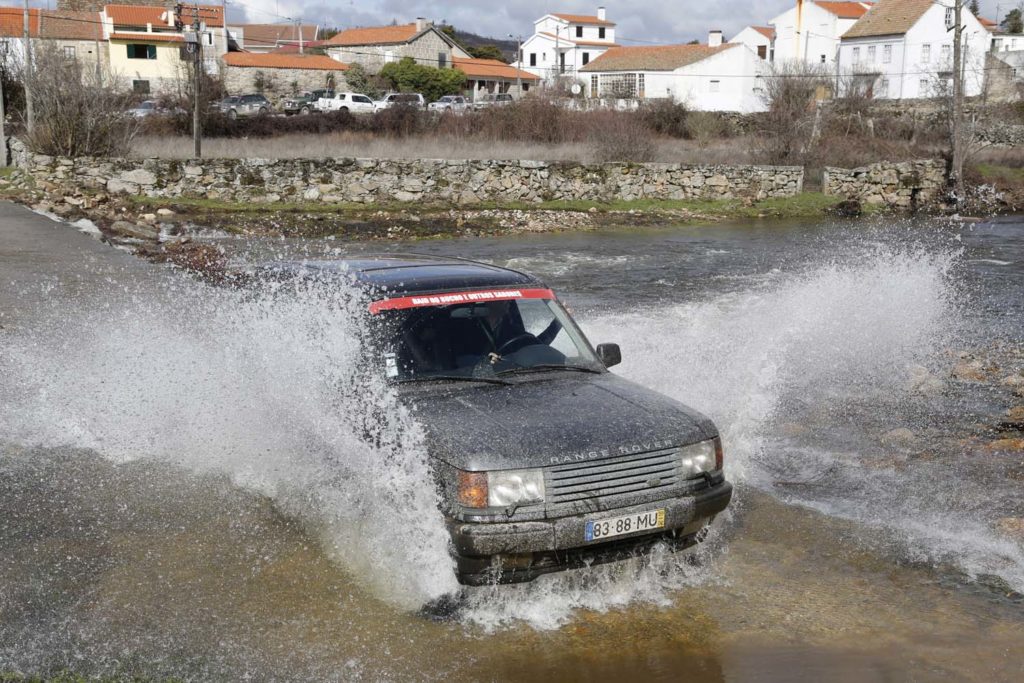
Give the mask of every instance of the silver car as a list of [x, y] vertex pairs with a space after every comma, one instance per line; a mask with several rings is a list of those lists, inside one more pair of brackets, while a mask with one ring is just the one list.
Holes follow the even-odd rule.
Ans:
[[437, 101], [429, 104], [427, 108], [431, 111], [448, 112], [463, 112], [472, 107], [465, 97], [456, 95], [447, 95], [442, 97]]
[[267, 98], [261, 94], [247, 94], [238, 97], [237, 101], [227, 104], [224, 113], [231, 119], [236, 119], [242, 117], [249, 117], [268, 114], [273, 111], [273, 107]]

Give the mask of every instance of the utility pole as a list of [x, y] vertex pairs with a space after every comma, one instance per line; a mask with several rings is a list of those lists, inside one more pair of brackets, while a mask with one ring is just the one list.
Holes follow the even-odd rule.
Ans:
[[950, 173], [950, 181], [953, 187], [958, 203], [963, 197], [963, 169], [965, 153], [964, 144], [963, 117], [963, 75], [961, 67], [963, 59], [962, 48], [962, 35], [964, 28], [962, 22], [962, 11], [965, 0], [954, 0], [954, 22], [953, 65], [952, 122], [951, 127], [952, 159]]
[[30, 42], [30, 22], [29, 5], [28, 0], [25, 0], [24, 4], [23, 21], [23, 32], [25, 59], [25, 71], [23, 79], [26, 104], [26, 120], [27, 130], [31, 133], [34, 129], [34, 117], [32, 91], [33, 69], [32, 58], [32, 54]]
[[3, 79], [0, 75], [0, 165], [5, 167], [8, 166], [8, 150], [7, 141], [5, 133], [5, 113], [3, 87]]
[[[192, 10], [192, 18], [191, 31], [185, 31], [185, 38], [186, 50], [191, 52], [193, 67], [193, 128], [194, 158], [201, 159], [201, 135], [202, 131], [200, 91], [201, 87], [203, 58], [202, 51], [202, 37], [203, 25], [200, 18], [198, 5], [193, 5]], [[177, 25], [184, 27], [182, 19], [183, 6], [179, 4], [176, 8]]]

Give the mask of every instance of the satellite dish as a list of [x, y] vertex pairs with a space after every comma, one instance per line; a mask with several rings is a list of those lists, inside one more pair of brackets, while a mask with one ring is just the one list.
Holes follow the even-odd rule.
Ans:
[[578, 83], [573, 83], [571, 87], [571, 93], [574, 95], [580, 95], [582, 91], [582, 86]]

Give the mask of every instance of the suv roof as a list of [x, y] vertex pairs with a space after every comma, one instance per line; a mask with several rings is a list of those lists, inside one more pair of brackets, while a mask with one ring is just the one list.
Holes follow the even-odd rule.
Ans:
[[542, 282], [533, 276], [514, 270], [464, 259], [413, 254], [357, 256], [343, 259], [272, 263], [260, 269], [265, 272], [296, 273], [304, 271], [340, 276], [352, 273], [358, 283], [385, 291], [388, 295], [451, 291], [484, 287], [500, 287], [543, 286]]

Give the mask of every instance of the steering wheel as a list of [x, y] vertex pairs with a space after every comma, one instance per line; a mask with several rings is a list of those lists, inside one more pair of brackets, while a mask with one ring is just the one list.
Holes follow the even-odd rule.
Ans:
[[537, 343], [537, 338], [529, 332], [525, 332], [514, 337], [503, 343], [497, 350], [498, 355], [505, 355], [516, 351], [528, 345]]

